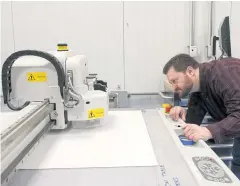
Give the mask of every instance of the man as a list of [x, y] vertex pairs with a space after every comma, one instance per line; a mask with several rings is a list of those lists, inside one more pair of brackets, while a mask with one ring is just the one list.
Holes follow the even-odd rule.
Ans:
[[[163, 70], [172, 86], [174, 91], [178, 93], [180, 97], [184, 97], [190, 95], [187, 112], [183, 107], [173, 107], [170, 111], [170, 117], [175, 120], [181, 119], [185, 120], [187, 124], [184, 128], [184, 132], [185, 136], [192, 140], [197, 141], [201, 139], [205, 141], [212, 139], [217, 143], [221, 143], [228, 138], [234, 138], [233, 155], [233, 164], [240, 166], [240, 59], [228, 58], [200, 64], [193, 58], [186, 54], [178, 54], [168, 61]], [[218, 121], [205, 127], [200, 126], [201, 122], [207, 112], [213, 119]]]

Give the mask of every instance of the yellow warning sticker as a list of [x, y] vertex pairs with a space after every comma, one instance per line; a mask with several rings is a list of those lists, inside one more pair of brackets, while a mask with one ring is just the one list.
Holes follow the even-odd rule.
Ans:
[[95, 119], [104, 117], [104, 108], [96, 108], [98, 109], [94, 109], [88, 110], [88, 118], [91, 119]]
[[45, 72], [28, 72], [27, 75], [27, 80], [30, 82], [46, 82], [47, 80], [47, 73]]

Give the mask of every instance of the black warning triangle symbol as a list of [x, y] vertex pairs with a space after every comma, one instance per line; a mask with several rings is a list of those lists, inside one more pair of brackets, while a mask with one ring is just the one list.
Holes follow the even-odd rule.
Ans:
[[35, 79], [33, 75], [31, 73], [28, 79], [30, 81], [34, 81]]
[[94, 118], [95, 116], [92, 111], [89, 113], [89, 118]]

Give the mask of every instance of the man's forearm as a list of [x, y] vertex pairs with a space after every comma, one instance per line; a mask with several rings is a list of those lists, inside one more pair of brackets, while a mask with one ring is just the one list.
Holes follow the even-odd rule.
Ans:
[[230, 115], [226, 118], [219, 122], [211, 124], [208, 125], [207, 128], [211, 133], [215, 142], [218, 143], [219, 143], [223, 142], [226, 138], [233, 137], [240, 137], [240, 114], [238, 113], [236, 114], [232, 114]]

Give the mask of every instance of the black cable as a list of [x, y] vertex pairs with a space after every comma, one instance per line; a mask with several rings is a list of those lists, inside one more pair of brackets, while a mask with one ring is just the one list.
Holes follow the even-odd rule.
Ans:
[[19, 51], [14, 53], [9, 56], [3, 64], [2, 69], [2, 85], [3, 93], [4, 103], [7, 104], [10, 109], [15, 110], [20, 110], [29, 105], [29, 102], [25, 102], [22, 106], [18, 107], [15, 107], [10, 101], [10, 94], [12, 90], [11, 83], [11, 69], [14, 63], [19, 57], [26, 56], [35, 56], [43, 58], [50, 62], [55, 68], [58, 76], [58, 85], [59, 85], [62, 98], [64, 98], [65, 75], [65, 73], [61, 63], [60, 62], [56, 57], [48, 53], [40, 51], [32, 50], [22, 50], [24, 51]]

